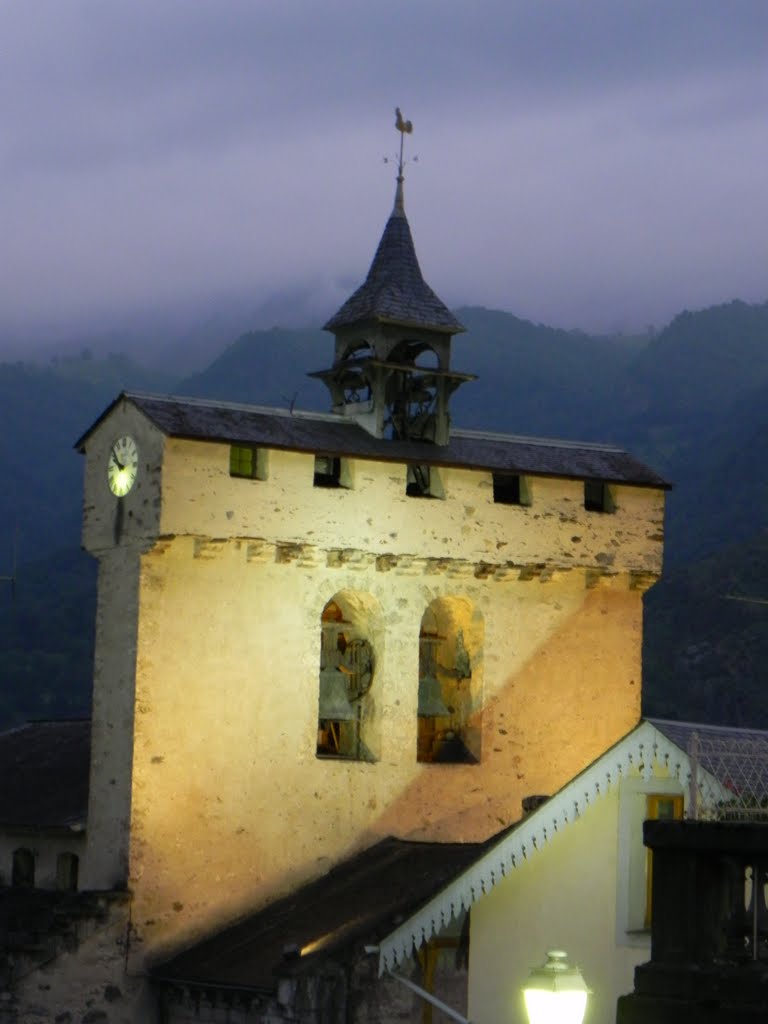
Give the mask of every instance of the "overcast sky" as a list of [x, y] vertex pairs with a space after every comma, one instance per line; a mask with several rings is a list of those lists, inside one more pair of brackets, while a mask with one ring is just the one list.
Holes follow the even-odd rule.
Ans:
[[752, 302], [768, 300], [768, 2], [762, 0], [156, 0], [4, 0], [0, 4], [0, 225], [3, 241], [0, 328], [28, 334], [146, 310], [249, 297], [255, 310], [278, 293], [301, 293], [300, 312], [323, 321], [364, 276], [392, 204], [398, 135], [394, 128], [395, 104], [415, 124], [407, 142], [406, 206], [425, 278], [449, 305], [484, 304], [544, 323], [601, 330], [661, 325], [675, 313], [738, 297]]

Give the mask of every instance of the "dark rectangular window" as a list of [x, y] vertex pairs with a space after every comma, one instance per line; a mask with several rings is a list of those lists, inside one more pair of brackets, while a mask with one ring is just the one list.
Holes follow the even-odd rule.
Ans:
[[612, 495], [610, 486], [602, 481], [588, 480], [584, 482], [584, 506], [585, 510], [593, 512], [610, 513], [614, 512], [616, 507]]
[[79, 860], [77, 855], [69, 852], [58, 853], [56, 862], [57, 874], [56, 886], [58, 890], [67, 891], [76, 891], [78, 886], [78, 872]]
[[437, 468], [426, 465], [411, 464], [407, 468], [406, 496], [413, 497], [444, 498], [445, 496], [439, 472]]
[[495, 503], [527, 506], [531, 504], [530, 492], [526, 478], [518, 474], [493, 473], [493, 499]]
[[318, 455], [315, 457], [314, 472], [314, 478], [313, 482], [316, 487], [341, 487], [341, 459], [337, 457]]
[[251, 479], [266, 479], [264, 452], [254, 446], [231, 445], [230, 450], [230, 461], [229, 472], [232, 477]]

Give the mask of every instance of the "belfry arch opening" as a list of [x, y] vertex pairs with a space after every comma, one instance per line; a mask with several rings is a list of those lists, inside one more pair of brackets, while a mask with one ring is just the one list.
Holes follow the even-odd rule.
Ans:
[[371, 382], [366, 367], [366, 362], [375, 358], [375, 351], [369, 342], [364, 339], [357, 339], [349, 344], [345, 349], [339, 362], [340, 368], [338, 384], [341, 390], [341, 400], [345, 406], [356, 405], [370, 402], [372, 398]]
[[417, 747], [417, 761], [424, 763], [479, 763], [481, 756], [481, 725], [483, 658], [483, 622], [481, 614], [468, 599], [457, 597], [441, 597], [431, 602], [422, 618], [419, 639], [419, 681]]
[[373, 347], [369, 341], [363, 338], [359, 338], [350, 342], [344, 348], [340, 356], [339, 361], [354, 360], [361, 360], [375, 358], [375, 352]]
[[378, 605], [370, 595], [349, 591], [341, 591], [333, 596], [322, 609], [321, 620], [317, 743], [316, 752], [318, 757], [375, 762], [379, 745], [377, 703], [375, 690], [381, 631]]
[[389, 361], [393, 363], [422, 368], [435, 370], [440, 368], [440, 357], [436, 349], [426, 342], [419, 340], [404, 340], [395, 346], [390, 352]]

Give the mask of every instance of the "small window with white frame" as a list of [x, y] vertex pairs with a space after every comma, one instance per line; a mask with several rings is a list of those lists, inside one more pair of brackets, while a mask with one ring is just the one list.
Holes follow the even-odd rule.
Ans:
[[[679, 820], [683, 818], [684, 808], [683, 794], [649, 793], [646, 799], [646, 813], [645, 820]], [[644, 923], [644, 928], [650, 929], [652, 920], [652, 905], [653, 871], [652, 852], [651, 848], [646, 848], [646, 889]]]
[[643, 824], [645, 820], [660, 818], [676, 819], [684, 817], [685, 801], [681, 783], [673, 778], [654, 778], [647, 780], [638, 777], [625, 779], [619, 786], [619, 829], [617, 853], [616, 938], [618, 944], [624, 946], [647, 946], [650, 936], [652, 892], [652, 854], [643, 844]]

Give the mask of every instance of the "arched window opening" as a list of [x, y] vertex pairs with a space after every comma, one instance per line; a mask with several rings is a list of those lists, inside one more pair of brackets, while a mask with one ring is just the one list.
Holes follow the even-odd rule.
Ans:
[[480, 721], [482, 701], [481, 683], [482, 671], [482, 620], [469, 601], [459, 598], [438, 598], [428, 607], [422, 619], [419, 640], [419, 668], [417, 760], [423, 763], [477, 763], [480, 759]]
[[321, 639], [317, 744], [316, 753], [318, 757], [342, 758], [365, 761], [375, 761], [373, 737], [375, 726], [375, 708], [371, 693], [375, 669], [374, 649], [368, 634], [370, 624], [365, 601], [348, 594], [346, 602], [340, 594], [326, 604], [321, 617]]
[[367, 359], [375, 358], [375, 353], [370, 343], [365, 340], [357, 339], [349, 344], [344, 350], [340, 360], [350, 360], [361, 361]]
[[347, 366], [339, 378], [339, 384], [342, 390], [344, 405], [358, 404], [370, 401], [372, 396], [370, 381], [363, 367], [357, 366]]
[[400, 344], [391, 352], [390, 361], [398, 366], [388, 377], [385, 393], [386, 417], [385, 424], [390, 439], [434, 441], [436, 432], [436, 420], [441, 391], [439, 368], [439, 358], [437, 353], [423, 342], [407, 341]]
[[385, 421], [390, 439], [397, 440], [419, 440], [430, 441], [434, 440], [438, 398], [438, 387], [435, 375], [426, 373], [398, 371], [390, 379], [387, 384], [386, 400], [387, 412]]
[[69, 852], [58, 853], [56, 865], [57, 869], [56, 880], [56, 886], [59, 891], [76, 891], [78, 886], [79, 857], [76, 854]]
[[439, 369], [439, 357], [436, 351], [424, 341], [408, 340], [400, 343], [390, 352], [389, 362], [430, 369]]
[[34, 887], [35, 881], [35, 857], [33, 851], [27, 848], [18, 848], [13, 852], [12, 867], [12, 887], [29, 888]]

